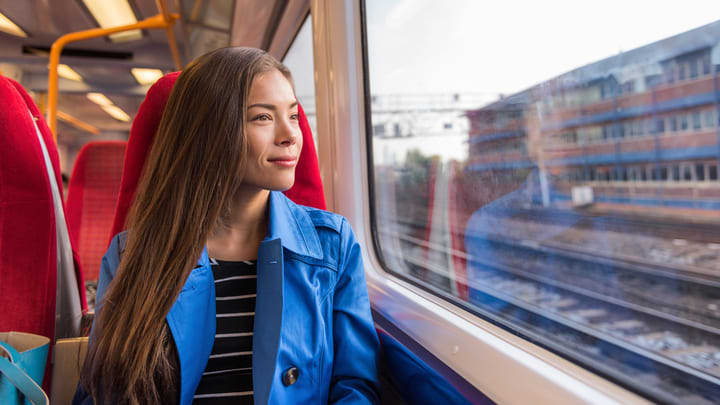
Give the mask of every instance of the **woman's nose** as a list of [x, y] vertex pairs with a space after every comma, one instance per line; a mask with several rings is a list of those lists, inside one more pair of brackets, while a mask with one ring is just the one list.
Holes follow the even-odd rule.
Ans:
[[295, 125], [289, 120], [283, 120], [278, 129], [279, 134], [278, 135], [279, 140], [279, 144], [286, 146], [292, 145], [296, 143], [298, 138], [301, 134], [299, 127]]

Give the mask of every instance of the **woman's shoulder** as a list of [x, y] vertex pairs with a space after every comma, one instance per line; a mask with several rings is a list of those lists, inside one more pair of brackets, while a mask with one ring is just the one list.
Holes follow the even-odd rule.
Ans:
[[314, 224], [316, 228], [319, 227], [328, 228], [336, 232], [340, 233], [347, 224], [347, 219], [341, 215], [328, 211], [312, 207], [298, 205], [299, 208], [304, 210]]
[[349, 228], [349, 224], [346, 218], [341, 215], [325, 210], [303, 205], [296, 203], [283, 194], [283, 198], [291, 209], [291, 211], [295, 211], [297, 216], [307, 216], [310, 220], [316, 229], [319, 228], [323, 228], [328, 229], [337, 233], [343, 233], [346, 228]]

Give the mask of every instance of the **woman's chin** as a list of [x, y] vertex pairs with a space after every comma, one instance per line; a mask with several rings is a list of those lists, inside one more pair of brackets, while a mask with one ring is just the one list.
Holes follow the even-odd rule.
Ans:
[[283, 192], [288, 190], [293, 186], [294, 182], [294, 178], [287, 181], [283, 181], [273, 182], [273, 184], [269, 185], [268, 189], [272, 191], [281, 191]]

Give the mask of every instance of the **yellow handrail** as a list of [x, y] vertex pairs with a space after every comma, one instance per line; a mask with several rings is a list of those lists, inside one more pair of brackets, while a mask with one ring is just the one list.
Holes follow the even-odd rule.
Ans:
[[59, 119], [77, 128], [90, 133], [94, 135], [100, 135], [100, 130], [96, 127], [62, 111], [57, 111], [58, 120]]
[[173, 25], [176, 18], [173, 18], [167, 7], [165, 0], [156, 0], [157, 7], [160, 13], [168, 24], [165, 28], [167, 38], [176, 69], [177, 70], [182, 70], [182, 64], [180, 58], [176, 40], [174, 34]]
[[168, 13], [164, 0], [157, 0], [161, 13], [143, 20], [137, 23], [110, 28], [99, 28], [75, 32], [64, 35], [57, 39], [51, 47], [50, 56], [48, 90], [48, 104], [47, 121], [53, 135], [53, 139], [57, 142], [57, 113], [58, 91], [58, 75], [57, 68], [62, 50], [66, 44], [73, 42], [105, 36], [119, 32], [127, 31], [137, 29], [142, 29], [165, 28], [168, 35], [168, 39], [175, 64], [179, 71], [181, 67], [177, 46], [172, 28], [179, 15], [174, 13]]

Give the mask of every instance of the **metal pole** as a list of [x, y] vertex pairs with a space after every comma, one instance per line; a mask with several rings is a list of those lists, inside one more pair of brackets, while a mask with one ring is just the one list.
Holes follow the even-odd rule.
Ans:
[[57, 68], [62, 50], [66, 44], [78, 41], [100, 37], [107, 36], [114, 33], [138, 29], [166, 28], [174, 23], [178, 16], [177, 14], [169, 14], [169, 20], [163, 15], [159, 14], [134, 24], [104, 29], [98, 28], [70, 33], [62, 36], [53, 43], [50, 54], [48, 91], [48, 104], [47, 121], [53, 135], [53, 139], [57, 142], [57, 113], [58, 91], [58, 75]]

